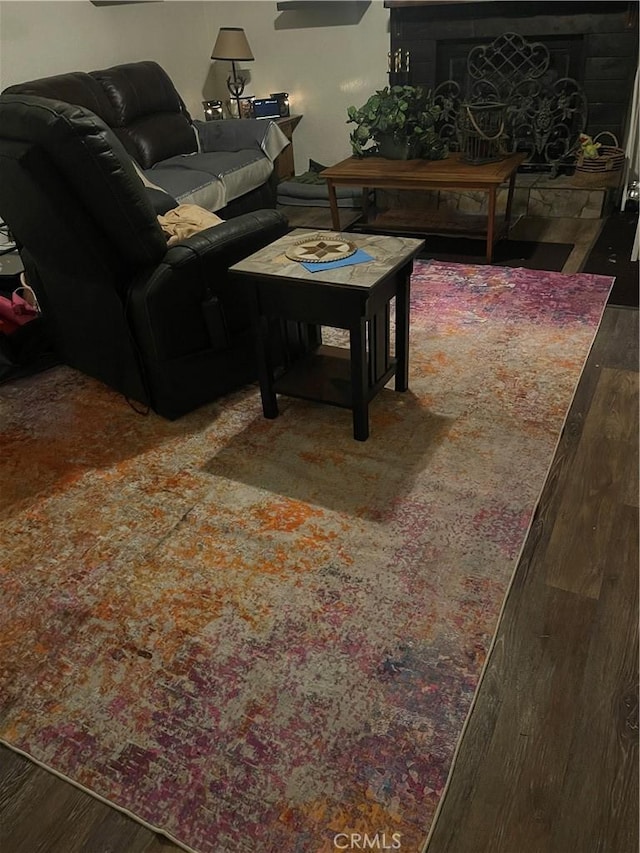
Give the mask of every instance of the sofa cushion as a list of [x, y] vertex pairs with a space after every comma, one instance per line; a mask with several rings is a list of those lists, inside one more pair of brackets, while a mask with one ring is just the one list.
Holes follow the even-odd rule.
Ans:
[[157, 215], [161, 215], [178, 206], [178, 201], [174, 198], [162, 188], [151, 181], [135, 160], [131, 158], [130, 162], [142, 182], [145, 189], [145, 193]]
[[211, 162], [207, 167], [207, 171], [211, 172], [215, 169], [218, 177], [222, 182], [225, 188], [225, 203], [232, 201], [245, 193], [262, 185], [271, 175], [273, 168], [271, 161], [255, 150], [241, 150], [239, 151], [224, 151], [208, 154], [200, 154], [195, 156], [203, 159], [203, 163]]
[[219, 210], [231, 201], [264, 184], [272, 172], [272, 164], [259, 150], [249, 150], [229, 152], [201, 153], [176, 156], [156, 164], [152, 169], [145, 171], [145, 177], [183, 204], [187, 203], [196, 204], [210, 211]]
[[189, 114], [181, 98], [167, 74], [157, 63], [150, 61], [140, 61], [91, 72], [90, 76], [98, 83], [111, 107], [113, 118], [112, 127], [129, 153], [146, 169], [150, 168], [153, 164], [177, 154], [194, 152], [197, 145]]
[[177, 158], [173, 158], [167, 162], [158, 164], [155, 168], [145, 171], [145, 177], [149, 178], [158, 186], [180, 203], [189, 203], [196, 204], [212, 212], [220, 209], [225, 206], [224, 187], [221, 181], [208, 173], [186, 168], [179, 163], [172, 162]]
[[187, 136], [185, 132], [184, 117], [174, 113], [162, 113], [147, 116], [126, 127], [114, 127], [113, 129], [129, 154], [136, 159], [143, 169], [151, 168], [155, 163], [162, 161], [175, 155], [195, 151], [195, 140], [193, 132], [190, 128]]

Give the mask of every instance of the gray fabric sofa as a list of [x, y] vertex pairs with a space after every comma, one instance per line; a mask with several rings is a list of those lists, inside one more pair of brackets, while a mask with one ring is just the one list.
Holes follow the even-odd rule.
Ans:
[[276, 124], [268, 120], [236, 120], [205, 122], [192, 120], [183, 101], [166, 72], [154, 61], [142, 61], [91, 72], [74, 72], [39, 79], [7, 87], [3, 93], [34, 95], [85, 107], [100, 117], [116, 134], [133, 160], [146, 186], [155, 190], [152, 199], [159, 212], [176, 202], [197, 204], [226, 218], [266, 207], [276, 207], [276, 185], [273, 162], [289, 141]]

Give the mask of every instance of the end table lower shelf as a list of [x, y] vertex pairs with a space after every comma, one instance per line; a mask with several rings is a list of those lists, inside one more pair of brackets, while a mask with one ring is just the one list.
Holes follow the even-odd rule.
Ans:
[[[351, 378], [350, 351], [346, 348], [322, 344], [316, 349], [298, 360], [280, 376], [276, 377], [274, 383], [274, 392], [297, 398], [320, 402], [351, 409], [353, 405], [353, 398]], [[365, 395], [370, 401], [394, 375], [396, 370], [396, 358], [390, 357], [388, 370], [365, 390]]]

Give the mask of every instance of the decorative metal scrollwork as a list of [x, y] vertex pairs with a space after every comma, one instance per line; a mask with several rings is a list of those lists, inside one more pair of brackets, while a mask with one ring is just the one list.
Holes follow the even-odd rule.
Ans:
[[542, 42], [527, 42], [521, 35], [506, 32], [487, 45], [479, 45], [471, 49], [467, 57], [467, 73], [472, 80], [490, 82], [501, 93], [520, 81], [538, 79], [547, 72], [549, 64], [549, 52]]
[[530, 163], [544, 165], [555, 171], [563, 161], [567, 160], [575, 149], [579, 135], [586, 125], [587, 103], [585, 94], [577, 81], [568, 77], [559, 78], [550, 68], [550, 53], [542, 42], [529, 42], [518, 34], [505, 33], [489, 44], [473, 47], [467, 57], [466, 67], [467, 79], [461, 84], [453, 80], [444, 81], [435, 90], [435, 97], [442, 110], [439, 129], [442, 137], [448, 141], [451, 149], [460, 148], [460, 135], [457, 117], [463, 104], [483, 104], [498, 102], [505, 104], [504, 149], [511, 152], [528, 151]]
[[456, 150], [458, 146], [457, 121], [461, 99], [461, 91], [460, 86], [455, 80], [448, 80], [438, 86], [434, 91], [434, 103], [439, 106], [441, 111], [437, 125], [440, 138], [447, 142], [451, 150]]
[[531, 161], [552, 164], [558, 164], [574, 150], [578, 137], [586, 122], [586, 98], [576, 81], [570, 78], [560, 78], [548, 89], [536, 87], [530, 92], [521, 85], [515, 89], [507, 107], [507, 124], [512, 150], [529, 150]]

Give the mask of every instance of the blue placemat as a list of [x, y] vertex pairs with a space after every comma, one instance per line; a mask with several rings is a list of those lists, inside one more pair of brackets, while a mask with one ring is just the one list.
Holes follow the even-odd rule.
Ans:
[[302, 262], [303, 267], [312, 273], [336, 268], [363, 263], [374, 260], [373, 258], [363, 250], [358, 249], [354, 254], [344, 259], [320, 263], [308, 263]]

